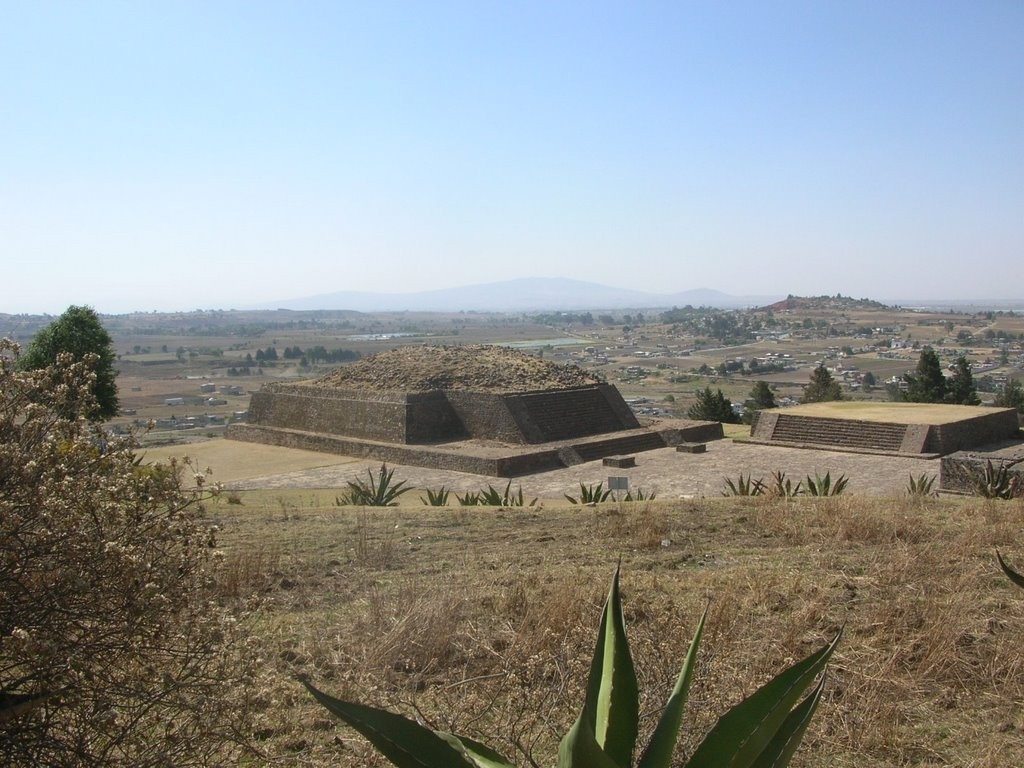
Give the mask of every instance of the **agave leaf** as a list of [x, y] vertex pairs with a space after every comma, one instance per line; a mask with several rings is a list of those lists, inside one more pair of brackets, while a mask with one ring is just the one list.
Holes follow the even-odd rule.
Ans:
[[594, 747], [610, 760], [610, 765], [629, 768], [638, 733], [639, 705], [638, 685], [625, 631], [619, 587], [620, 568], [617, 566], [603, 611], [590, 670], [583, 709], [577, 721], [560, 745], [560, 765], [566, 768], [571, 765], [600, 768], [601, 764], [594, 755]]
[[788, 765], [798, 747], [817, 707], [824, 687], [825, 675], [823, 674], [814, 690], [791, 712], [775, 735], [753, 764], [752, 768], [781, 768]]
[[435, 733], [461, 752], [465, 753], [478, 768], [514, 768], [513, 764], [506, 758], [490, 748], [467, 737], [441, 732]]
[[998, 550], [996, 550], [997, 559], [1000, 566], [1006, 576], [1015, 584], [1019, 587], [1024, 588], [1024, 576], [1010, 567], [1004, 560]]
[[480, 768], [465, 756], [466, 750], [461, 750], [430, 729], [403, 716], [373, 707], [340, 700], [320, 691], [306, 681], [302, 682], [318, 702], [370, 741], [376, 749], [398, 768]]
[[823, 671], [841, 636], [841, 631], [831, 643], [781, 672], [752, 694], [721, 716], [714, 727], [701, 743], [687, 764], [687, 768], [749, 768], [782, 728], [794, 706], [817, 675]]
[[619, 585], [620, 567], [617, 566], [602, 617], [598, 642], [588, 682], [586, 709], [593, 703], [593, 728], [597, 742], [615, 762], [628, 768], [631, 764], [638, 732], [639, 710], [639, 691], [633, 663], [626, 635]]
[[699, 621], [674, 688], [650, 740], [639, 761], [638, 768], [669, 768], [677, 741], [684, 709], [693, 675], [698, 651], [708, 611], [707, 607]]
[[559, 746], [558, 768], [629, 768], [629, 763], [624, 764], [614, 761], [598, 744], [584, 710], [570, 730], [563, 738]]

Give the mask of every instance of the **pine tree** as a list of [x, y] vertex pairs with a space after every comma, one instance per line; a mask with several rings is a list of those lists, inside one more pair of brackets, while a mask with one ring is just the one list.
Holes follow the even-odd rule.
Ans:
[[688, 418], [696, 420], [715, 421], [727, 423], [739, 423], [740, 419], [733, 410], [731, 401], [725, 397], [720, 388], [714, 394], [708, 386], [705, 390], [696, 392], [697, 402], [688, 409], [687, 414]]
[[771, 389], [767, 383], [763, 381], [758, 381], [752, 389], [750, 395], [750, 401], [751, 407], [757, 410], [769, 409], [778, 407]]
[[902, 393], [901, 399], [909, 402], [928, 403], [940, 403], [945, 401], [947, 385], [938, 356], [931, 347], [926, 347], [922, 351], [914, 374], [904, 375], [908, 385], [906, 391]]
[[946, 401], [953, 404], [972, 405], [979, 405], [981, 401], [977, 393], [971, 370], [970, 362], [962, 355], [956, 359], [954, 373], [947, 386]]
[[845, 399], [840, 385], [823, 365], [819, 365], [812, 373], [810, 384], [805, 388], [801, 403], [836, 401]]

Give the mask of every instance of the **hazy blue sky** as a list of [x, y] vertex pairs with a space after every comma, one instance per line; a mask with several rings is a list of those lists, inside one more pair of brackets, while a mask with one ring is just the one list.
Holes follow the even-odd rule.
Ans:
[[737, 294], [842, 294], [880, 298], [1020, 298], [1024, 292], [1024, 1], [620, 2], [217, 2], [29, 2], [0, 0], [0, 248], [4, 289], [0, 312], [60, 311], [73, 302], [101, 310], [222, 308], [340, 290], [405, 292], [531, 276], [566, 276], [664, 293], [706, 287]]

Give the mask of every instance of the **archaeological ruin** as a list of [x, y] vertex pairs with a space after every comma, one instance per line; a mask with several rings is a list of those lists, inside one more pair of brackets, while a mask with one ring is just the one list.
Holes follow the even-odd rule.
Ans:
[[614, 386], [575, 365], [559, 365], [503, 346], [405, 346], [345, 366], [318, 380], [270, 384], [251, 396], [248, 423], [230, 425], [228, 438], [281, 445], [500, 477], [512, 477], [569, 466], [601, 458], [722, 437], [722, 426], [716, 422], [672, 421], [653, 426], [642, 425]]

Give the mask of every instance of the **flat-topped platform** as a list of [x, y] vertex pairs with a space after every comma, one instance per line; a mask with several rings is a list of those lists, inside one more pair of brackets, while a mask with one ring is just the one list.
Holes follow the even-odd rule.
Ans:
[[630, 454], [688, 443], [719, 439], [723, 437], [722, 423], [684, 420], [667, 420], [651, 426], [536, 445], [511, 444], [470, 439], [430, 445], [411, 445], [262, 425], [236, 424], [229, 427], [229, 437], [233, 439], [357, 457], [365, 457], [393, 463], [456, 471], [495, 477], [516, 477], [559, 469], [610, 456]]
[[1014, 438], [1020, 430], [1016, 409], [936, 404], [838, 401], [759, 411], [751, 428], [750, 441], [763, 444], [895, 455], [913, 455], [933, 458]]

